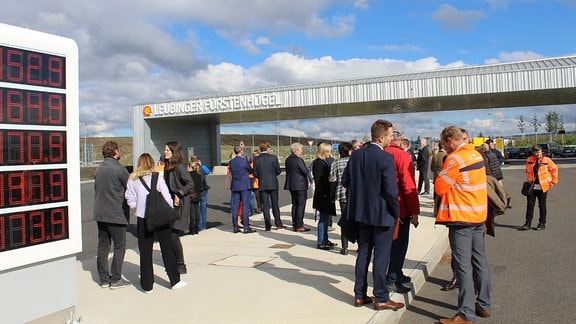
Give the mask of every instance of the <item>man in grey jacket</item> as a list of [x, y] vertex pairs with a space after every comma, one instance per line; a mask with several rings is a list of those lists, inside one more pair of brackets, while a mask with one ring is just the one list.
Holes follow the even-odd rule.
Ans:
[[[125, 193], [129, 174], [125, 167], [119, 163], [120, 153], [117, 143], [109, 141], [103, 145], [102, 152], [104, 159], [102, 163], [97, 169], [94, 177], [95, 183], [94, 217], [97, 223], [98, 235], [97, 268], [102, 288], [116, 289], [129, 286], [130, 282], [122, 278], [122, 268], [125, 254], [126, 242], [126, 228], [129, 223], [129, 207], [125, 199]], [[108, 257], [112, 241], [114, 245], [112, 262], [110, 272], [108, 266]]]

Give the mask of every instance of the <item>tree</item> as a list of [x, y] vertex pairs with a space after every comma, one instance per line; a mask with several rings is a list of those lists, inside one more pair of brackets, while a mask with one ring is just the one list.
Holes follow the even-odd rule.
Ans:
[[482, 132], [480, 130], [478, 137], [483, 138], [484, 137]]
[[547, 132], [550, 133], [556, 133], [561, 129], [560, 126], [561, 120], [562, 119], [560, 115], [555, 111], [551, 111], [546, 114], [545, 117], [546, 122], [545, 127]]
[[517, 123], [518, 128], [521, 133], [522, 138], [524, 138], [524, 133], [526, 129], [526, 123], [523, 118], [523, 115], [520, 115], [519, 119]]
[[533, 122], [532, 120], [531, 125], [534, 130], [535, 134], [535, 138], [536, 142], [538, 141], [537, 138], [537, 132], [539, 128], [541, 125], [538, 121], [536, 113], [534, 113], [533, 116]]

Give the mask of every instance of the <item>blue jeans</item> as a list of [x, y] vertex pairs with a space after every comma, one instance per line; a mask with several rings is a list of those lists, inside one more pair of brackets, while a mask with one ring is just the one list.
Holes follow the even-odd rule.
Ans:
[[318, 212], [319, 216], [317, 231], [318, 231], [317, 244], [319, 246], [327, 243], [328, 241], [328, 221], [330, 218], [332, 216], [325, 212]]
[[201, 200], [199, 203], [199, 214], [200, 216], [198, 228], [201, 231], [206, 229], [207, 215], [207, 208], [208, 194], [208, 190], [206, 190], [201, 192]]

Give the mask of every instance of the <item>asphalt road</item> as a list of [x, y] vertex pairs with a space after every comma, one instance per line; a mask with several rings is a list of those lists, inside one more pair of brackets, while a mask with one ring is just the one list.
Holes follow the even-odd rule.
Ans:
[[[209, 228], [219, 226], [228, 227], [232, 230], [230, 211], [230, 191], [225, 188], [225, 176], [215, 175], [208, 175], [207, 180], [211, 188], [208, 197], [208, 216], [207, 225]], [[84, 260], [96, 256], [97, 248], [97, 228], [96, 223], [93, 219], [94, 201], [94, 185], [92, 180], [81, 184], [82, 235], [82, 241], [83, 247], [82, 252], [77, 254], [77, 260]], [[136, 219], [134, 215], [131, 216], [131, 223], [128, 227], [127, 244], [127, 249], [137, 249], [136, 226]], [[281, 207], [291, 203], [290, 195], [287, 190], [279, 190], [279, 203]], [[282, 173], [278, 178], [281, 188], [283, 188], [285, 177]]]
[[[576, 323], [576, 304], [573, 299], [576, 282], [574, 271], [576, 264], [575, 207], [576, 165], [566, 165], [567, 159], [555, 159], [560, 166], [559, 184], [550, 190], [547, 201], [548, 211], [546, 231], [520, 231], [516, 229], [524, 223], [526, 199], [519, 192], [525, 177], [525, 171], [514, 166], [504, 168], [504, 185], [512, 196], [511, 204], [513, 208], [497, 218], [496, 237], [486, 236], [486, 253], [490, 267], [492, 287], [491, 295], [493, 315], [487, 319], [478, 318], [478, 323]], [[426, 283], [401, 319], [400, 324], [435, 323], [442, 317], [452, 317], [457, 311], [458, 291], [446, 292], [439, 290], [452, 276], [447, 257], [446, 262], [440, 263], [429, 276]], [[532, 226], [537, 225], [538, 214], [536, 210]]]

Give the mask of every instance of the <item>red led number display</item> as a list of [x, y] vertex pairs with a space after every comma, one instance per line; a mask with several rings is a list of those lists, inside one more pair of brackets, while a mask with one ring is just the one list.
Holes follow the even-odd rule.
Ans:
[[0, 88], [0, 123], [37, 125], [66, 126], [66, 99], [64, 94], [60, 94], [16, 89]]
[[54, 208], [22, 212], [0, 215], [0, 252], [55, 241], [61, 240], [69, 238], [69, 234], [68, 211], [67, 207]]
[[66, 132], [62, 131], [1, 130], [0, 130], [0, 165], [22, 165], [53, 164], [66, 163]]
[[0, 46], [0, 82], [6, 82], [47, 87], [62, 88], [66, 88], [65, 75], [65, 59], [64, 57], [3, 46]]
[[67, 174], [66, 169], [57, 169], [53, 170], [36, 170], [14, 171], [0, 172], [0, 189], [3, 193], [0, 197], [0, 209], [3, 208], [23, 206], [57, 202], [67, 201]]

